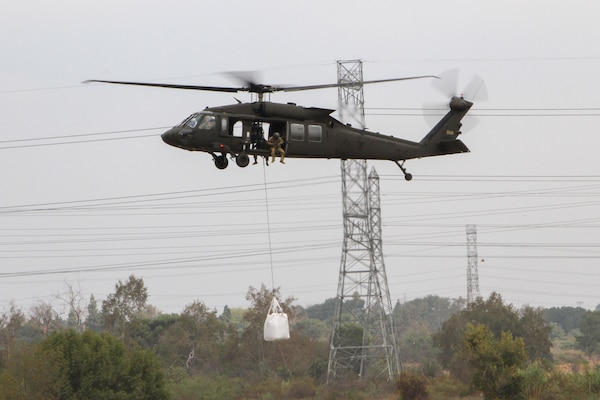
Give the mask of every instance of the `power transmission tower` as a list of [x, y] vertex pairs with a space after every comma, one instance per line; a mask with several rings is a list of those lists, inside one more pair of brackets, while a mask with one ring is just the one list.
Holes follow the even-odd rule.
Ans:
[[477, 231], [475, 225], [466, 225], [467, 243], [467, 254], [468, 258], [467, 275], [467, 305], [479, 297], [481, 297], [479, 289], [478, 270], [477, 238]]
[[[367, 166], [365, 160], [341, 160], [344, 227], [344, 238], [338, 285], [333, 331], [331, 341], [328, 371], [328, 380], [337, 378], [350, 377], [385, 376], [391, 380], [400, 372], [400, 362], [393, 325], [392, 308], [382, 251], [379, 179], [374, 169], [367, 178]], [[364, 128], [364, 100], [362, 88], [362, 61], [338, 61], [338, 83], [355, 83], [357, 84], [338, 88], [339, 99], [341, 107], [341, 118], [345, 123], [351, 116]]]

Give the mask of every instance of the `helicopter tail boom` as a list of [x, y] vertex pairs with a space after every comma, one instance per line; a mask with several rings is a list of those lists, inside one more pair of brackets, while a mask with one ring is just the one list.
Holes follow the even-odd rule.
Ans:
[[454, 97], [450, 102], [450, 110], [433, 128], [421, 141], [419, 144], [422, 149], [421, 157], [451, 154], [469, 152], [467, 146], [457, 138], [461, 133], [460, 129], [462, 125], [461, 120], [474, 104], [459, 97]]

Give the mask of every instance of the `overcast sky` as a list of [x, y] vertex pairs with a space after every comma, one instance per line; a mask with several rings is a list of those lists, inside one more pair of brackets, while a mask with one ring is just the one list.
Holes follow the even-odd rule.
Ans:
[[[68, 283], [101, 300], [131, 274], [144, 278], [150, 294], [149, 302], [164, 312], [178, 312], [196, 298], [215, 308], [248, 306], [245, 296], [249, 286], [274, 285], [306, 307], [336, 296], [343, 233], [340, 160], [291, 160], [285, 165], [215, 168], [210, 155], [183, 151], [163, 144], [159, 134], [203, 107], [235, 103], [231, 94], [80, 83], [87, 79], [132, 80], [211, 85], [237, 85], [224, 71], [260, 71], [260, 79], [269, 84], [319, 84], [337, 81], [336, 60], [363, 59], [365, 80], [440, 73], [457, 67], [460, 71], [459, 92], [476, 73], [486, 81], [489, 100], [476, 103], [464, 124], [463, 140], [472, 153], [409, 161], [406, 165], [415, 178], [407, 183], [392, 162], [368, 162], [381, 177], [383, 245], [392, 301], [407, 301], [430, 294], [453, 298], [466, 297], [466, 224], [477, 225], [480, 291], [485, 296], [496, 290], [515, 305], [594, 307], [600, 302], [600, 133], [599, 24], [600, 4], [596, 1], [426, 1], [414, 2], [384, 1], [57, 1], [3, 0], [0, 25], [0, 311], [12, 300], [25, 309], [40, 301], [61, 305], [56, 298]], [[448, 101], [426, 80], [365, 87], [366, 124], [369, 129], [419, 141], [430, 128], [422, 115], [424, 105]], [[271, 100], [336, 109], [337, 90], [272, 95]], [[241, 93], [235, 96], [247, 102], [251, 96]]]

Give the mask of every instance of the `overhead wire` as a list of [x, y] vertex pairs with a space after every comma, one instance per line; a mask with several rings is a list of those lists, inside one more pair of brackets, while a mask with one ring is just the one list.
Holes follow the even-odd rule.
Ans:
[[[476, 117], [593, 117], [600, 116], [600, 108], [593, 107], [571, 108], [480, 108], [478, 107], [473, 109], [469, 116]], [[448, 109], [442, 108], [426, 108], [404, 107], [370, 107], [365, 109], [365, 115], [374, 116], [443, 116]]]

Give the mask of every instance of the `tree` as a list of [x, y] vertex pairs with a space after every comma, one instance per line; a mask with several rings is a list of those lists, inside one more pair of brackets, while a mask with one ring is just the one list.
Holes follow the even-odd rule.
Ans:
[[180, 316], [177, 314], [161, 314], [151, 318], [144, 318], [140, 317], [135, 319], [129, 324], [128, 331], [128, 335], [131, 340], [136, 342], [141, 348], [156, 351], [160, 348], [160, 342], [161, 338], [169, 328], [171, 326], [179, 320]]
[[87, 316], [85, 320], [85, 325], [87, 328], [97, 332], [99, 332], [103, 329], [103, 325], [102, 316], [98, 309], [97, 302], [93, 294], [92, 296], [91, 294], [87, 309]]
[[294, 325], [294, 330], [309, 338], [314, 341], [321, 340], [328, 340], [331, 333], [330, 327], [323, 321], [318, 319], [308, 318], [304, 318], [298, 320]]
[[496, 339], [500, 339], [503, 332], [509, 332], [516, 338], [522, 338], [524, 342], [527, 356], [531, 361], [542, 360], [551, 360], [550, 349], [552, 345], [550, 338], [551, 327], [546, 325], [542, 317], [542, 311], [528, 308], [518, 312], [511, 304], [506, 305], [499, 294], [493, 292], [487, 300], [480, 298], [468, 305], [467, 309], [455, 314], [442, 325], [442, 329], [434, 337], [434, 341], [441, 351], [440, 360], [443, 366], [447, 368], [456, 376], [466, 381], [470, 379], [471, 375], [470, 368], [460, 353], [468, 323], [485, 325]]
[[543, 315], [543, 310], [530, 307], [525, 307], [520, 311], [519, 330], [513, 333], [522, 337], [525, 343], [525, 349], [529, 359], [532, 361], [550, 361], [552, 358], [550, 351], [552, 344], [550, 337], [553, 328], [548, 324], [546, 324]]
[[582, 334], [576, 337], [577, 347], [586, 353], [590, 358], [596, 355], [600, 355], [600, 311], [587, 311], [583, 317], [579, 328], [581, 333]]
[[143, 279], [130, 275], [126, 283], [119, 280], [115, 287], [115, 292], [109, 295], [102, 303], [102, 312], [105, 328], [117, 335], [124, 341], [126, 334], [127, 324], [135, 317], [138, 312], [144, 310], [148, 296], [147, 289], [144, 284]]
[[396, 331], [401, 337], [405, 330], [410, 330], [416, 323], [421, 329], [425, 329], [432, 333], [438, 331], [442, 327], [442, 323], [463, 308], [465, 303], [463, 299], [454, 300], [433, 295], [428, 296], [403, 303], [398, 302], [395, 306], [393, 312], [395, 324], [397, 328]]
[[215, 310], [210, 310], [203, 302], [195, 301], [186, 306], [179, 318], [166, 330], [159, 340], [158, 353], [161, 358], [167, 365], [185, 368], [188, 373], [202, 372], [209, 373], [219, 372], [224, 351], [224, 346], [230, 335], [234, 335], [233, 330], [228, 331], [226, 325], [218, 318]]
[[220, 320], [226, 323], [227, 323], [231, 322], [232, 318], [233, 318], [231, 309], [227, 306], [229, 305], [225, 305], [223, 311], [223, 312], [219, 317]]
[[69, 309], [67, 323], [68, 327], [74, 328], [80, 332], [85, 328], [86, 312], [83, 302], [83, 298], [81, 288], [75, 288], [71, 283], [65, 283], [66, 288], [65, 292], [57, 296], [61, 300], [66, 303]]
[[122, 342], [107, 333], [99, 333], [89, 330], [79, 333], [73, 330], [67, 330], [53, 333], [50, 337], [40, 344], [40, 357], [49, 357], [54, 360], [54, 368], [61, 374], [54, 389], [61, 399], [154, 399], [159, 400], [168, 398], [164, 376], [153, 353], [142, 351], [136, 351], [128, 352]]
[[11, 302], [9, 311], [0, 314], [0, 354], [5, 359], [10, 359], [13, 345], [18, 332], [25, 322], [25, 317], [21, 309], [16, 306], [14, 302]]
[[330, 298], [325, 300], [322, 304], [317, 304], [307, 307], [306, 311], [309, 317], [309, 318], [318, 319], [324, 321], [329, 321], [333, 319], [335, 315], [336, 306], [338, 301], [337, 298]]
[[31, 307], [30, 312], [29, 324], [36, 332], [40, 336], [44, 338], [48, 336], [52, 331], [60, 326], [61, 322], [57, 312], [54, 309], [51, 303], [40, 301]]
[[578, 328], [586, 312], [585, 308], [579, 307], [552, 307], [544, 310], [543, 315], [546, 322], [554, 322], [560, 325], [565, 332], [568, 333], [574, 329]]
[[461, 299], [455, 300], [432, 295], [403, 303], [397, 302], [393, 312], [396, 333], [398, 337], [399, 350], [403, 361], [417, 363], [431, 366], [436, 365], [435, 361], [437, 357], [438, 350], [434, 348], [432, 335], [442, 327], [442, 323], [463, 308], [465, 302]]
[[66, 382], [61, 373], [59, 358], [54, 353], [40, 354], [38, 344], [21, 341], [17, 341], [13, 348], [13, 355], [10, 360], [6, 361], [0, 371], [0, 398], [4, 399], [19, 400], [48, 400], [61, 398], [59, 388], [63, 386]]
[[474, 371], [471, 378], [472, 384], [483, 393], [486, 400], [500, 399], [509, 400], [523, 399], [522, 379], [519, 372], [525, 365], [527, 358], [525, 350], [525, 344], [522, 338], [514, 338], [510, 332], [502, 332], [499, 338], [496, 338], [492, 332], [486, 325], [480, 324], [474, 325], [468, 322], [461, 352]]

